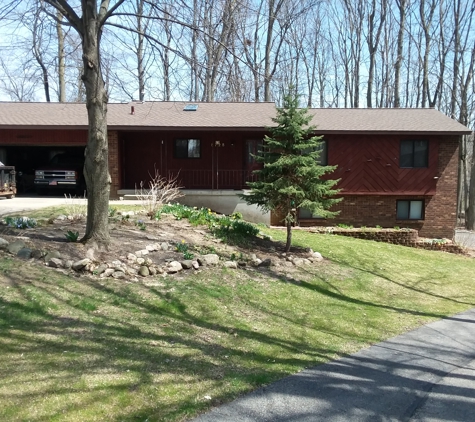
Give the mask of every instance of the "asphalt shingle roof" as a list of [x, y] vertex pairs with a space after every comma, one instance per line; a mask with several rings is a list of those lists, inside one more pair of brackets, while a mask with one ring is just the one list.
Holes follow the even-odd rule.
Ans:
[[[201, 103], [179, 102], [132, 102], [134, 103], [108, 104], [108, 124], [110, 129], [145, 129], [190, 128], [260, 129], [273, 125], [272, 118], [277, 113], [273, 102], [257, 103]], [[308, 110], [313, 116], [312, 124], [317, 126], [317, 133], [348, 133], [355, 132], [378, 133], [396, 132], [407, 133], [460, 134], [470, 133], [469, 129], [435, 109], [349, 109], [323, 108]], [[77, 103], [36, 103], [0, 102], [0, 128], [87, 128], [87, 113], [85, 104]], [[186, 104], [198, 104], [197, 111], [183, 111]]]
[[322, 108], [308, 110], [313, 116], [311, 124], [317, 127], [317, 133], [348, 132], [362, 132], [375, 133], [392, 132], [415, 133], [419, 132], [426, 133], [443, 134], [443, 133], [466, 134], [472, 133], [468, 128], [437, 110], [429, 108], [410, 109], [408, 108], [377, 108], [367, 109], [363, 108], [353, 109], [342, 109]]

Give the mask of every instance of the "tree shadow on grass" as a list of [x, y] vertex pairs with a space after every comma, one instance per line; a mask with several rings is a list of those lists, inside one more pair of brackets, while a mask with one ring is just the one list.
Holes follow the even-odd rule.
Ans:
[[[189, 313], [186, 305], [178, 295], [143, 286], [129, 286], [117, 283], [103, 283], [83, 278], [57, 284], [60, 277], [56, 275], [45, 281], [33, 274], [28, 276], [9, 274], [8, 279], [13, 295], [3, 297], [0, 302], [2, 340], [0, 344], [2, 354], [12, 356], [10, 364], [2, 368], [3, 378], [13, 388], [3, 391], [0, 401], [8, 403], [31, 403], [49, 397], [59, 397], [59, 404], [51, 407], [43, 416], [27, 415], [31, 421], [48, 420], [64, 412], [72, 414], [82, 408], [93, 408], [117, 395], [142, 400], [145, 393], [181, 389], [181, 404], [160, 402], [160, 407], [118, 412], [117, 420], [133, 420], [145, 414], [155, 415], [157, 420], [178, 418], [226, 401], [241, 393], [280, 378], [300, 368], [331, 359], [336, 350], [315, 346], [290, 338], [283, 338], [266, 333], [222, 323], [204, 315], [198, 316]], [[208, 401], [196, 397], [206, 395], [198, 389], [188, 393], [189, 378], [194, 382], [214, 385], [239, 384], [235, 387], [228, 387]], [[102, 375], [118, 377], [116, 382], [94, 385], [93, 380]], [[242, 349], [243, 341], [267, 346], [262, 351], [260, 347]], [[112, 303], [125, 314], [108, 312]], [[32, 379], [42, 379], [37, 389], [31, 388]], [[84, 396], [69, 403], [67, 397]], [[277, 355], [270, 350], [281, 350], [283, 355]], [[156, 298], [143, 299], [142, 293]], [[101, 304], [102, 297], [108, 304]], [[5, 411], [14, 411], [10, 406]], [[225, 341], [217, 340], [220, 335]]]

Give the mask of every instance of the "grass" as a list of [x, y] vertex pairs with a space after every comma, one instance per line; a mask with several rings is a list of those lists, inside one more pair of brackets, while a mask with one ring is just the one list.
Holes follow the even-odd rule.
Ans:
[[[296, 273], [284, 275], [278, 273], [221, 269], [175, 278], [148, 279], [147, 284], [70, 277], [33, 265], [19, 265], [17, 260], [4, 256], [0, 260], [0, 384], [0, 421], [181, 421], [246, 392], [300, 370], [355, 351], [428, 322], [475, 306], [472, 271], [474, 260], [464, 257], [336, 236], [294, 231], [295, 244], [319, 250], [329, 260]], [[284, 231], [266, 230], [273, 238], [285, 239]]]

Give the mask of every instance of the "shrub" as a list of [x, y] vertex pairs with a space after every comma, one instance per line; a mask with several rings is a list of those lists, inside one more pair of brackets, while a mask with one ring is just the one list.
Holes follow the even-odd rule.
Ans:
[[5, 220], [6, 225], [10, 227], [15, 227], [20, 229], [33, 228], [37, 226], [37, 223], [35, 219], [27, 217], [6, 217]]
[[149, 189], [144, 188], [144, 181], [140, 182], [140, 188], [135, 190], [135, 194], [140, 201], [144, 210], [149, 217], [157, 219], [157, 213], [164, 205], [173, 201], [184, 195], [180, 192], [180, 187], [178, 183], [178, 175], [168, 178], [162, 177], [156, 169], [153, 176], [149, 174], [151, 178], [149, 182]]

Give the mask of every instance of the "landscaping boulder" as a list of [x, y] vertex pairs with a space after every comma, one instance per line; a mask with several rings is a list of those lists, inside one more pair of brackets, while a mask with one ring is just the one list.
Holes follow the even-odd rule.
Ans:
[[172, 262], [168, 263], [166, 270], [168, 274], [173, 274], [183, 270], [183, 268], [179, 261], [170, 261]]
[[147, 266], [143, 265], [142, 265], [139, 270], [138, 273], [140, 276], [145, 277], [149, 276], [150, 274], [149, 268]]
[[95, 274], [100, 275], [106, 271], [108, 269], [108, 265], [106, 264], [101, 264], [94, 270]]
[[26, 243], [21, 240], [15, 240], [15, 241], [10, 243], [7, 247], [8, 252], [14, 255], [17, 255], [20, 250], [26, 247]]
[[79, 260], [77, 261], [72, 264], [72, 268], [76, 271], [80, 271], [86, 267], [87, 265], [91, 263], [91, 260], [89, 258], [85, 258], [81, 260]]
[[31, 258], [32, 252], [33, 251], [29, 248], [23, 247], [25, 248], [20, 249], [17, 254], [17, 257], [27, 260]]
[[182, 260], [184, 261], [180, 261], [181, 265], [182, 265], [183, 269], [190, 269], [194, 267], [192, 265], [193, 261], [191, 260]]
[[313, 261], [319, 261], [323, 260], [323, 256], [318, 252], [312, 252], [311, 256], [309, 257], [313, 259]]
[[202, 266], [204, 266], [217, 265], [219, 262], [219, 256], [216, 254], [207, 254], [197, 259], [198, 263]]
[[32, 252], [31, 257], [35, 259], [40, 259], [44, 257], [45, 256], [45, 252], [41, 250], [37, 249], [34, 249]]
[[223, 264], [224, 267], [232, 269], [237, 269], [238, 267], [238, 266], [237, 262], [233, 261], [225, 261]]
[[274, 264], [271, 258], [266, 258], [257, 266], [262, 267], [269, 267], [273, 265], [275, 265]]
[[141, 249], [143, 250], [136, 251], [135, 254], [137, 258], [142, 257], [149, 254], [149, 251], [146, 249]]
[[10, 243], [6, 240], [2, 238], [0, 238], [0, 250], [6, 250], [9, 244]]
[[62, 268], [63, 266], [63, 262], [61, 259], [57, 258], [51, 258], [50, 260], [46, 262], [46, 264], [48, 267], [55, 268]]
[[55, 251], [49, 251], [45, 256], [45, 262], [47, 262], [53, 258], [57, 258], [61, 259], [62, 257], [60, 253], [61, 252]]
[[111, 268], [107, 268], [101, 275], [100, 273], [100, 277], [103, 278], [110, 277], [115, 271], [115, 270]]

